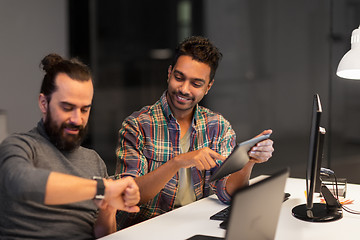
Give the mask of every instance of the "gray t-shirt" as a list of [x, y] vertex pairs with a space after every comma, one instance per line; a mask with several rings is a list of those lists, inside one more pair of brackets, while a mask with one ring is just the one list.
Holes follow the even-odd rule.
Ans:
[[[98, 176], [107, 177], [106, 165], [97, 153], [93, 150], [80, 147], [71, 152], [59, 151], [49, 140], [45, 132], [42, 121], [40, 121], [37, 127], [26, 133], [20, 134], [14, 134], [5, 139], [0, 146], [0, 239], [93, 239], [93, 229], [97, 214], [97, 208], [93, 201], [91, 200], [65, 205], [44, 205], [45, 188], [49, 174], [52, 171], [68, 174], [90, 179], [94, 176]], [[67, 194], [74, 194], [70, 192]]]

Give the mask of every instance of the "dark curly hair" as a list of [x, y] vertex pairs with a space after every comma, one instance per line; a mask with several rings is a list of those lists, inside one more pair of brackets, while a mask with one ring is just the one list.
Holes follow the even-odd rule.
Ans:
[[222, 57], [222, 54], [217, 47], [212, 44], [209, 39], [201, 36], [192, 36], [187, 38], [178, 45], [175, 51], [175, 55], [172, 64], [174, 67], [179, 57], [183, 55], [193, 57], [191, 58], [195, 60], [206, 64], [210, 66], [211, 70], [210, 75], [210, 81], [214, 78], [215, 74], [218, 64]]
[[56, 90], [55, 77], [60, 73], [64, 73], [68, 75], [72, 79], [78, 81], [87, 81], [92, 80], [92, 75], [90, 70], [88, 66], [87, 66], [79, 60], [75, 58], [68, 60], [64, 59], [57, 54], [52, 53], [44, 57], [41, 62], [40, 67], [44, 70], [45, 74], [42, 83], [41, 87], [40, 92], [44, 94], [49, 102], [51, 98], [52, 93]]

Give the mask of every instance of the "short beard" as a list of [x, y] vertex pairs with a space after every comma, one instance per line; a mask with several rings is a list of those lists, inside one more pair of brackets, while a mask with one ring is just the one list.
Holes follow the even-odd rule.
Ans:
[[[56, 126], [56, 125], [51, 116], [51, 113], [49, 109], [48, 109], [45, 121], [44, 122], [44, 127], [46, 132], [50, 139], [50, 140], [59, 150], [64, 151], [72, 151], [80, 146], [84, 139], [87, 133], [88, 127], [88, 125], [84, 126], [77, 126], [73, 124], [62, 123], [60, 127]], [[64, 136], [64, 130], [66, 127], [75, 128], [79, 129], [79, 133], [76, 135], [68, 135]]]

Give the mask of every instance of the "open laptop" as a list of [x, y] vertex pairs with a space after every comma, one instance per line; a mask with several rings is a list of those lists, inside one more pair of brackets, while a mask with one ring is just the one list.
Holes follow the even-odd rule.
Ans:
[[274, 239], [282, 203], [284, 200], [284, 190], [287, 179], [289, 175], [289, 169], [286, 168], [268, 177], [245, 188], [239, 189], [234, 195], [232, 199], [230, 213], [225, 238], [201, 235], [195, 235], [187, 240], [207, 240], [211, 239], [216, 240], [220, 239], [233, 240], [244, 239], [249, 240], [254, 239], [258, 240], [267, 239]]

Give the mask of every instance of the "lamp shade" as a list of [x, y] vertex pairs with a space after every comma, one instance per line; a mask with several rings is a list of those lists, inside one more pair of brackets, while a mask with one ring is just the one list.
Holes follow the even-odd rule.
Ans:
[[359, 28], [355, 29], [352, 33], [351, 40], [351, 48], [343, 57], [340, 62], [338, 66], [337, 73], [336, 73], [339, 77], [349, 79], [360, 80], [360, 25]]

